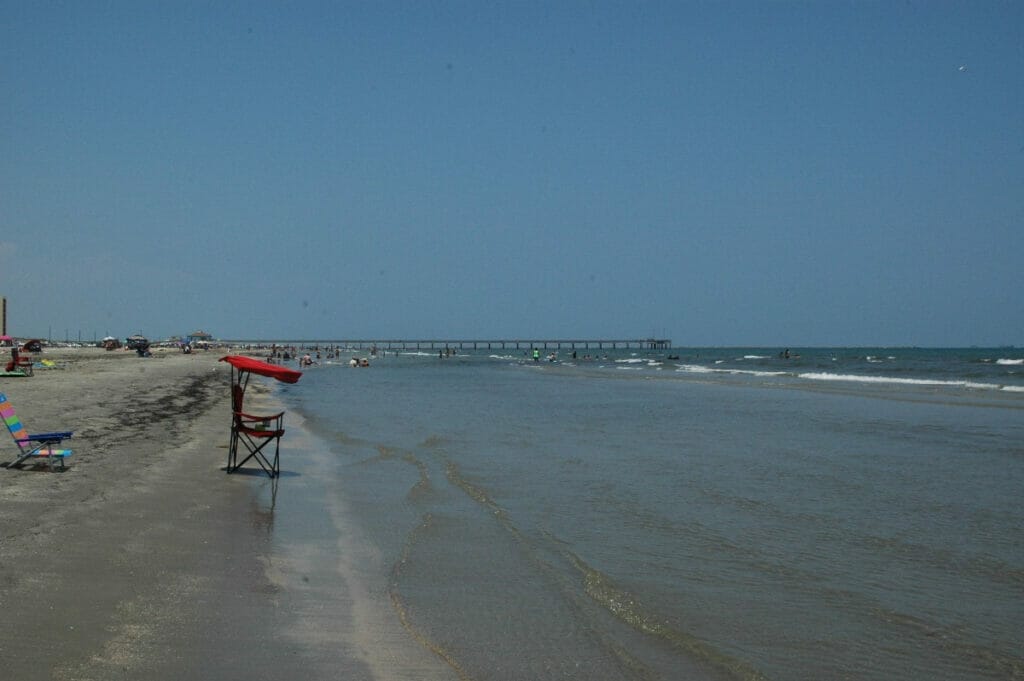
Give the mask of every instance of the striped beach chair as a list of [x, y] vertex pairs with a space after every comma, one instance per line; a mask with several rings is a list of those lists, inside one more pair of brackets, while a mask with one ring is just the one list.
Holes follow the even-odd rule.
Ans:
[[65, 470], [65, 459], [72, 455], [72, 450], [58, 448], [62, 441], [72, 437], [73, 432], [55, 432], [35, 434], [29, 434], [27, 430], [16, 414], [13, 407], [5, 394], [0, 393], [0, 418], [10, 433], [20, 452], [16, 459], [8, 464], [8, 468], [18, 466], [28, 459], [33, 458], [46, 461], [50, 469], [53, 471], [55, 462], [59, 461], [60, 470]]

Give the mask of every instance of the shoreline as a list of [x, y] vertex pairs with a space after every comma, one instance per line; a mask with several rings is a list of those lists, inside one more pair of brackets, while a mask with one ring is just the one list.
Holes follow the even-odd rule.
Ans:
[[[407, 678], [450, 678], [441, 665], [409, 640], [379, 640], [359, 634], [361, 625], [377, 620], [376, 631], [394, 633], [389, 614], [374, 610], [374, 597], [357, 592], [366, 587], [352, 570], [351, 534], [336, 532], [344, 523], [335, 502], [327, 513], [316, 506], [324, 492], [306, 498], [317, 481], [314, 462], [301, 448], [310, 442], [299, 415], [287, 414], [282, 449], [282, 477], [273, 482], [257, 469], [224, 475], [229, 428], [229, 366], [217, 361], [225, 352], [161, 353], [142, 359], [133, 353], [76, 349], [42, 354], [62, 367], [37, 371], [34, 377], [4, 379], [0, 384], [30, 432], [73, 429], [67, 471], [50, 472], [47, 467], [0, 468], [0, 604], [0, 655], [11, 678], [80, 681], [118, 677], [158, 679], [202, 678], [245, 679], [338, 676], [349, 679], [391, 678], [387, 643], [401, 646], [411, 654]], [[250, 388], [256, 411], [280, 406], [270, 386], [254, 381]], [[319, 515], [331, 515], [331, 528], [309, 537], [306, 528]], [[0, 449], [0, 464], [13, 460], [15, 445], [8, 440]], [[319, 556], [319, 543], [334, 533], [334, 545]], [[324, 597], [330, 597], [330, 612], [324, 612]], [[290, 552], [305, 545], [304, 557]]]

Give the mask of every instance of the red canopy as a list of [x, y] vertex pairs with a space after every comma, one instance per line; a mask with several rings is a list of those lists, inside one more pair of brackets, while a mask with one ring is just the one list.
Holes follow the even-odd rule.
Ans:
[[303, 373], [289, 368], [260, 361], [246, 356], [226, 356], [218, 360], [227, 362], [240, 371], [246, 371], [273, 378], [288, 383], [296, 383]]

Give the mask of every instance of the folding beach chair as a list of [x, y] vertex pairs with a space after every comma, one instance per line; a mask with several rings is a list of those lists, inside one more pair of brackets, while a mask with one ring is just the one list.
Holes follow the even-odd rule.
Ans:
[[[298, 382], [301, 372], [261, 362], [248, 357], [226, 356], [220, 361], [227, 361], [232, 367], [231, 395], [232, 401], [232, 421], [226, 472], [233, 473], [252, 458], [272, 478], [279, 477], [279, 441], [284, 434], [283, 422], [284, 412], [263, 416], [246, 413], [243, 406], [245, 392], [251, 373], [256, 373], [289, 383]], [[239, 449], [241, 445], [245, 456], [239, 462]], [[268, 447], [273, 442], [273, 453], [272, 458]]]
[[[232, 405], [233, 417], [227, 467], [227, 472], [234, 472], [251, 459], [255, 460], [271, 478], [279, 476], [279, 449], [280, 439], [284, 434], [283, 422], [284, 412], [266, 416], [253, 415], [243, 412], [244, 386], [235, 382], [232, 386]], [[238, 458], [239, 444], [244, 448], [243, 454], [248, 453], [240, 462]], [[269, 451], [263, 452], [273, 442], [273, 454], [271, 459]]]
[[19, 356], [16, 369], [21, 371], [28, 376], [34, 376], [34, 359], [30, 356]]
[[72, 437], [73, 432], [55, 432], [35, 434], [30, 434], [17, 416], [12, 405], [5, 394], [0, 393], [0, 417], [3, 421], [20, 451], [20, 455], [12, 462], [8, 464], [8, 468], [18, 466], [27, 459], [34, 458], [46, 461], [49, 468], [53, 471], [55, 461], [59, 461], [61, 470], [65, 469], [65, 459], [72, 455], [72, 450], [55, 448], [64, 440]]

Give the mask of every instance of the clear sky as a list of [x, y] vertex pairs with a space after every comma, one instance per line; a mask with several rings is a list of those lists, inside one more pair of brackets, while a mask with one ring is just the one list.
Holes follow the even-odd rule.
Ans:
[[202, 328], [221, 338], [671, 337], [677, 345], [1024, 345], [1024, 2], [294, 2], [0, 2], [0, 295], [7, 296], [9, 333], [86, 339], [139, 332], [157, 339]]

